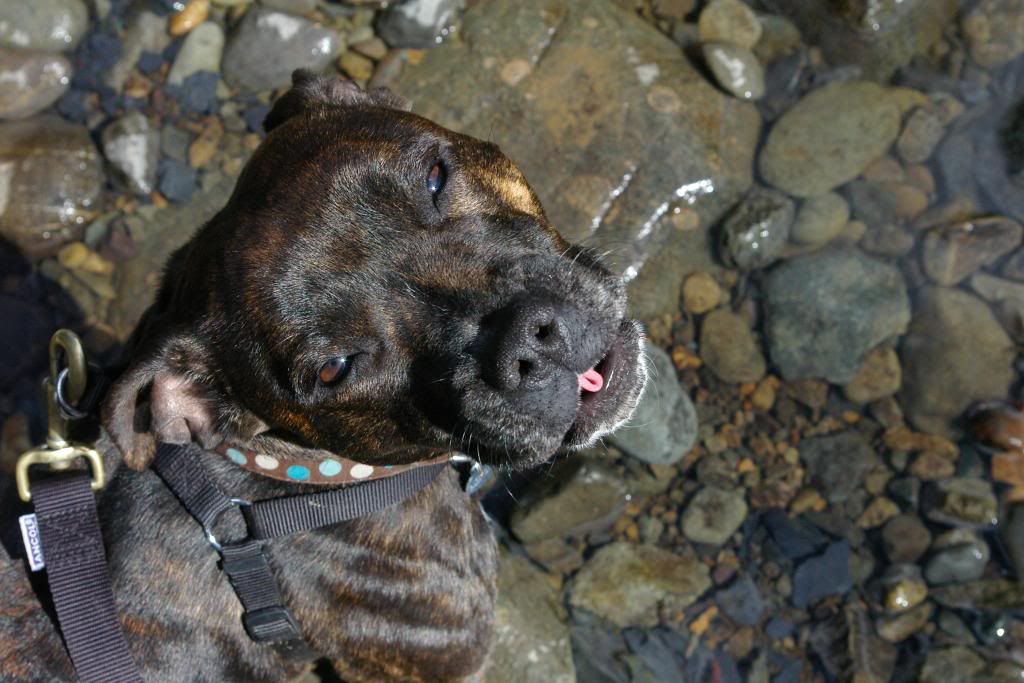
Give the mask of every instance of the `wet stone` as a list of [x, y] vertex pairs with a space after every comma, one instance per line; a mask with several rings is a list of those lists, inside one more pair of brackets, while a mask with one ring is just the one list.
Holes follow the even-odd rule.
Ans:
[[959, 646], [945, 648], [938, 648], [931, 650], [928, 654], [918, 680], [922, 683], [975, 683], [977, 675], [985, 668], [984, 660], [967, 647]]
[[74, 49], [88, 28], [89, 12], [82, 0], [0, 0], [0, 45], [12, 47], [44, 50], [48, 52], [62, 52]]
[[881, 618], [876, 624], [876, 628], [880, 637], [890, 643], [898, 643], [903, 641], [920, 631], [929, 623], [934, 609], [931, 604], [924, 603], [902, 613]]
[[1009, 509], [1004, 518], [1001, 531], [1003, 540], [1008, 554], [1019, 578], [1024, 576], [1024, 504], [1018, 503]]
[[830, 503], [840, 503], [846, 501], [862, 485], [867, 472], [877, 461], [877, 457], [870, 445], [858, 432], [848, 431], [833, 435], [809, 438], [801, 442], [799, 449], [801, 457], [807, 465], [807, 469], [810, 480]]
[[815, 246], [825, 244], [839, 235], [849, 220], [849, 207], [844, 197], [832, 192], [808, 198], [802, 203], [790, 232], [790, 239], [798, 244]]
[[708, 314], [702, 322], [700, 340], [700, 354], [702, 359], [715, 374], [725, 382], [738, 383], [753, 383], [759, 381], [766, 372], [765, 360], [759, 346], [746, 322], [739, 316], [726, 309], [719, 309]]
[[729, 490], [709, 486], [700, 490], [687, 505], [681, 519], [681, 529], [687, 538], [696, 543], [718, 546], [725, 544], [734, 533], [739, 529], [746, 517], [748, 509], [742, 490]]
[[726, 588], [718, 591], [715, 595], [715, 601], [721, 611], [734, 622], [741, 625], [752, 626], [757, 624], [764, 613], [766, 605], [760, 590], [749, 574], [742, 573]]
[[156, 188], [157, 168], [160, 146], [160, 132], [153, 128], [148, 119], [141, 112], [131, 112], [116, 120], [105, 128], [102, 135], [102, 140], [104, 155], [120, 176], [128, 185], [131, 191], [146, 196]]
[[18, 87], [8, 87], [0, 90], [0, 119], [20, 119], [29, 117], [49, 107], [61, 97], [67, 89], [71, 81], [72, 69], [70, 62], [64, 56], [18, 49], [0, 48], [0, 83], [17, 83]]
[[931, 155], [945, 134], [944, 122], [938, 113], [926, 107], [915, 110], [910, 116], [896, 143], [897, 150], [904, 161], [910, 164], [924, 163]]
[[968, 529], [954, 529], [937, 537], [932, 547], [932, 554], [925, 567], [924, 576], [931, 585], [938, 585], [973, 581], [981, 578], [990, 557], [990, 550], [988, 544], [974, 532]]
[[709, 274], [702, 271], [689, 276], [684, 283], [682, 293], [685, 311], [696, 314], [703, 314], [717, 307], [722, 297], [721, 288], [715, 279]]
[[378, 33], [384, 41], [394, 48], [428, 48], [433, 46], [452, 30], [458, 19], [458, 13], [464, 6], [464, 0], [411, 0], [391, 7], [384, 12], [377, 24]]
[[920, 568], [912, 564], [895, 564], [887, 567], [880, 579], [880, 583], [884, 591], [884, 603], [886, 610], [892, 613], [901, 613], [920, 605], [926, 598], [928, 594], [928, 588], [921, 576]]
[[707, 567], [696, 559], [683, 557], [657, 547], [616, 542], [600, 548], [576, 575], [569, 586], [569, 605], [584, 609], [621, 627], [634, 626], [654, 626], [659, 622], [658, 609], [684, 610], [711, 586]]
[[670, 464], [678, 461], [691, 449], [697, 438], [697, 415], [691, 399], [678, 382], [675, 368], [669, 356], [661, 349], [648, 344], [645, 351], [647, 357], [653, 365], [649, 372], [648, 385], [629, 423], [607, 438], [634, 457], [653, 464]]
[[787, 261], [770, 272], [766, 279], [767, 338], [771, 357], [786, 379], [823, 378], [835, 383], [845, 384], [853, 379], [867, 352], [882, 342], [904, 332], [910, 318], [910, 307], [905, 284], [899, 271], [892, 266], [850, 249], [828, 249]]
[[103, 80], [106, 85], [116, 91], [121, 92], [127, 79], [140, 60], [144, 53], [160, 55], [170, 42], [171, 38], [167, 31], [167, 18], [150, 11], [133, 12], [128, 21], [128, 25], [121, 38], [120, 51], [114, 64], [106, 71]]
[[759, 14], [758, 18], [762, 28], [762, 37], [753, 48], [754, 52], [763, 63], [770, 63], [792, 54], [798, 50], [803, 44], [799, 29], [788, 18], [775, 14]]
[[915, 244], [914, 236], [909, 231], [894, 223], [883, 223], [873, 227], [869, 227], [859, 244], [864, 251], [875, 255], [891, 257], [900, 257], [909, 253], [913, 248]]
[[159, 166], [159, 190], [162, 195], [171, 201], [183, 203], [189, 200], [197, 188], [197, 173], [189, 164], [171, 159], [161, 159]]
[[884, 154], [899, 134], [900, 124], [900, 111], [886, 90], [874, 84], [862, 82], [838, 82], [818, 89], [807, 95], [782, 116], [771, 129], [759, 159], [761, 174], [770, 184], [795, 196], [806, 197], [822, 194], [856, 177], [872, 161]]
[[175, 58], [167, 79], [168, 85], [182, 85], [187, 78], [198, 72], [209, 72], [216, 73], [220, 71], [225, 39], [223, 31], [215, 22], [207, 21], [189, 32]]
[[1024, 7], [1016, 0], [982, 0], [965, 14], [961, 21], [961, 25], [968, 42], [972, 58], [984, 67], [992, 67], [1000, 65], [1024, 52]]
[[9, 199], [0, 205], [0, 235], [16, 244], [29, 258], [38, 258], [55, 253], [63, 244], [79, 237], [85, 225], [92, 216], [104, 182], [101, 159], [85, 127], [68, 123], [54, 116], [41, 116], [27, 121], [0, 124], [0, 197]]
[[894, 563], [913, 563], [923, 556], [931, 542], [931, 535], [927, 528], [916, 515], [909, 514], [902, 514], [888, 521], [882, 530], [882, 543], [889, 560]]
[[932, 483], [924, 489], [922, 504], [927, 518], [933, 521], [956, 526], [982, 529], [993, 526], [998, 522], [998, 504], [990, 483], [980, 479], [964, 478], [958, 477]]
[[938, 284], [951, 285], [958, 283], [979, 269], [994, 262], [1004, 255], [1020, 246], [1024, 230], [1020, 224], [1008, 218], [993, 217], [977, 219], [931, 230], [925, 235], [922, 248], [922, 263], [925, 273]]
[[702, 48], [704, 59], [718, 83], [728, 92], [738, 98], [745, 100], [757, 100], [763, 97], [765, 90], [764, 73], [761, 65], [754, 54], [747, 49], [733, 45], [721, 43], [707, 43]]
[[803, 609], [826, 597], [844, 593], [852, 587], [852, 581], [849, 570], [850, 546], [846, 540], [830, 544], [822, 554], [805, 560], [796, 568], [793, 577], [792, 603], [798, 608]]
[[894, 394], [898, 392], [902, 381], [902, 373], [897, 353], [893, 349], [879, 348], [871, 351], [864, 357], [864, 361], [853, 378], [843, 389], [848, 399], [856, 403], [869, 403]]
[[228, 39], [224, 52], [222, 66], [225, 79], [232, 86], [251, 91], [269, 90], [290, 85], [292, 71], [303, 68], [317, 72], [326, 68], [336, 55], [340, 39], [336, 32], [305, 19], [276, 11], [255, 8], [247, 13], [239, 26]]
[[720, 228], [719, 245], [720, 256], [727, 265], [744, 270], [764, 268], [778, 259], [788, 239], [795, 212], [793, 201], [781, 193], [772, 190], [756, 189], [735, 208]]
[[1012, 364], [1015, 353], [1012, 342], [984, 303], [966, 292], [940, 287], [925, 287], [916, 297], [914, 318], [900, 348], [904, 380], [900, 396], [905, 412], [915, 425], [928, 432], [943, 435], [951, 433], [950, 421], [961, 415], [968, 406], [978, 401], [1004, 397], [1014, 376]]
[[701, 13], [698, 20], [699, 36], [701, 41], [707, 43], [716, 42], [728, 44], [749, 50], [757, 44], [762, 34], [762, 27], [759, 19], [747, 4], [739, 0], [712, 0]]
[[761, 515], [762, 522], [783, 555], [789, 559], [800, 559], [818, 553], [825, 547], [829, 540], [827, 536], [815, 526], [802, 517], [791, 517], [783, 511], [777, 510], [770, 510]]

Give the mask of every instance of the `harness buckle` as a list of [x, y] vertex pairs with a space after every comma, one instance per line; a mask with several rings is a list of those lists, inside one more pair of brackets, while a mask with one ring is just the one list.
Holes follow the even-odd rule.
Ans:
[[[213, 526], [223, 513], [232, 508], [226, 508], [209, 521], [208, 525], [203, 527], [203, 531], [209, 544], [220, 554], [223, 549], [223, 544], [220, 543], [214, 534], [212, 528]], [[230, 502], [241, 512], [246, 523], [247, 531], [249, 521], [244, 509], [251, 507], [252, 503], [246, 500], [238, 498], [231, 498]]]
[[61, 448], [53, 449], [47, 446], [31, 450], [21, 455], [16, 464], [15, 475], [18, 494], [20, 499], [27, 503], [31, 501], [29, 474], [29, 467], [33, 465], [47, 465], [51, 470], [62, 471], [68, 469], [75, 460], [83, 458], [89, 463], [92, 475], [91, 488], [95, 492], [102, 488], [105, 480], [103, 463], [101, 455], [94, 449], [82, 446], [67, 445]]

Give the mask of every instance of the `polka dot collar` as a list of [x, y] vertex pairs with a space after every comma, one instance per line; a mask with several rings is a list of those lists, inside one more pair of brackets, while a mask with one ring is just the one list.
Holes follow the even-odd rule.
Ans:
[[365, 481], [388, 477], [410, 469], [445, 462], [451, 457], [446, 454], [433, 459], [404, 465], [371, 466], [336, 456], [317, 460], [281, 459], [233, 445], [222, 444], [214, 450], [235, 464], [248, 471], [275, 479], [292, 483], [321, 484], [341, 484]]

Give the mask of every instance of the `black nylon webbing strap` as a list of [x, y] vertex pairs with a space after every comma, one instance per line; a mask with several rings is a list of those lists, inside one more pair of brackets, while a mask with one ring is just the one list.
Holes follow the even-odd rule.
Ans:
[[57, 614], [61, 633], [79, 679], [83, 683], [136, 683], [142, 680], [132, 659], [117, 617], [90, 474], [82, 472], [57, 475], [32, 484], [32, 498], [37, 519], [49, 586]]

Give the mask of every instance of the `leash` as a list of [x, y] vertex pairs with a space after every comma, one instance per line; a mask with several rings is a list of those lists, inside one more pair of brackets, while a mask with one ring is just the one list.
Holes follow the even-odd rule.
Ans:
[[[45, 568], [60, 631], [80, 682], [85, 683], [141, 683], [141, 676], [132, 658], [117, 615], [94, 493], [102, 488], [105, 480], [102, 458], [96, 450], [67, 442], [67, 421], [84, 418], [102, 393], [102, 379], [91, 383], [79, 337], [67, 330], [59, 330], [50, 341], [50, 376], [46, 383], [48, 403], [48, 432], [46, 445], [22, 454], [15, 469], [19, 498], [34, 505], [35, 515], [24, 515], [20, 521], [32, 571]], [[266, 544], [275, 538], [349, 521], [396, 505], [431, 483], [450, 464], [472, 466], [459, 472], [464, 490], [474, 496], [492, 479], [491, 469], [464, 456], [436, 459], [374, 476], [342, 488], [250, 502], [227, 496], [209, 477], [200, 457], [206, 452], [196, 445], [159, 444], [152, 468], [203, 530], [242, 606], [242, 624], [251, 640], [271, 646], [284, 658], [310, 660], [316, 657], [283, 599], [267, 555]], [[214, 527], [229, 510], [241, 515], [247, 535], [227, 543], [216, 538]], [[47, 465], [54, 473], [31, 484], [28, 471], [32, 465]], [[78, 460], [86, 460], [92, 472], [70, 469]]]

